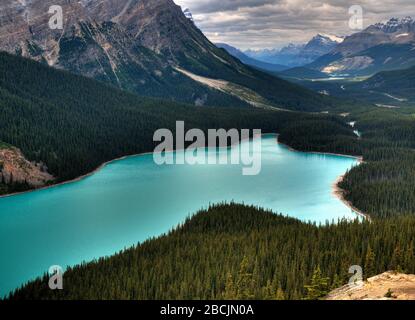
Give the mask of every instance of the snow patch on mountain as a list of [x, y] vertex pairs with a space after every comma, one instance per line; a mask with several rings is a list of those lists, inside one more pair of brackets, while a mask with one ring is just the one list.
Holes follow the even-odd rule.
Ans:
[[341, 43], [344, 41], [345, 37], [337, 36], [338, 35], [324, 34], [320, 34], [322, 37], [330, 39], [332, 42]]
[[193, 16], [189, 8], [185, 8], [183, 11], [183, 12], [187, 19], [188, 19], [193, 22], [194, 22]]
[[405, 37], [409, 36], [409, 33], [401, 33], [403, 34], [399, 34], [395, 36], [396, 38]]

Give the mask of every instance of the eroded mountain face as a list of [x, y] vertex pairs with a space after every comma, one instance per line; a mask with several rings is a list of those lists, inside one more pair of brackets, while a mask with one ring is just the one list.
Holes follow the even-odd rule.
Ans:
[[[114, 7], [110, 10], [102, 9], [109, 6], [112, 1], [93, 1], [55, 0], [51, 1], [35, 0], [3, 0], [0, 5], [0, 43], [2, 48], [10, 52], [20, 52], [24, 56], [47, 60], [50, 64], [54, 64], [55, 61], [50, 58], [61, 38], [70, 34], [80, 21], [95, 20], [99, 22], [106, 20], [117, 11]], [[52, 30], [49, 26], [49, 22], [55, 11], [52, 10], [55, 5], [61, 6], [63, 10], [63, 30]], [[101, 15], [96, 13], [101, 11]]]
[[[203, 51], [206, 60], [221, 59], [228, 64], [236, 63], [227, 57], [217, 57], [214, 51], [216, 49], [184, 15], [179, 7], [169, 0], [103, 0], [99, 1], [85, 0], [80, 1], [70, 0], [4, 0], [0, 5], [0, 49], [46, 63], [57, 68], [64, 69], [110, 83], [119, 87], [137, 92], [141, 94], [166, 98], [171, 97], [187, 102], [200, 101], [200, 97], [214, 96], [213, 102], [220, 105], [221, 99], [233, 101], [237, 104], [243, 104], [235, 98], [222, 97], [221, 93], [210, 94], [209, 89], [194, 82], [174, 69], [175, 65], [187, 63], [192, 58], [196, 65]], [[51, 30], [49, 23], [56, 13], [52, 6], [61, 6], [63, 14], [63, 29]], [[194, 86], [192, 92], [183, 89]]]
[[[3, 0], [0, 5], [0, 49], [46, 63], [56, 68], [63, 69], [110, 83], [115, 86], [148, 96], [166, 98], [198, 105], [233, 106], [242, 106], [257, 105], [255, 101], [248, 101], [232, 89], [235, 85], [247, 92], [256, 91], [268, 105], [303, 110], [314, 110], [327, 105], [327, 101], [322, 101], [322, 97], [275, 78], [250, 69], [210, 42], [195, 25], [172, 0]], [[54, 19], [56, 13], [52, 6], [61, 6], [63, 14], [63, 29], [52, 30], [49, 26], [49, 21]], [[224, 80], [231, 86], [224, 91], [205, 84], [210, 83], [210, 79]], [[207, 79], [199, 81], [178, 70], [183, 70]]]

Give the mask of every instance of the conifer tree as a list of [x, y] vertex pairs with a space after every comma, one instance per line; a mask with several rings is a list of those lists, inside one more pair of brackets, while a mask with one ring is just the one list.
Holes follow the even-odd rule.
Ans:
[[231, 273], [228, 273], [226, 280], [225, 291], [223, 296], [225, 300], [236, 300], [237, 298], [237, 293], [234, 281]]
[[336, 273], [333, 279], [333, 283], [331, 287], [332, 289], [336, 289], [342, 287], [344, 284], [344, 282], [340, 276]]
[[410, 271], [407, 269], [411, 269], [411, 267], [413, 267], [412, 261], [413, 262], [415, 256], [414, 245], [414, 241], [411, 241], [411, 242], [406, 251], [404, 260], [405, 270], [403, 271], [408, 272]]
[[277, 290], [276, 296], [276, 300], [286, 300], [286, 298], [283, 290], [280, 285]]
[[307, 292], [305, 299], [308, 300], [318, 300], [324, 297], [328, 294], [329, 290], [329, 278], [324, 277], [323, 278], [321, 270], [319, 265], [314, 271], [313, 275], [311, 279], [311, 283], [310, 285], [306, 285], [305, 288]]
[[237, 288], [237, 299], [240, 300], [246, 300], [253, 299], [254, 297], [253, 289], [254, 285], [253, 276], [249, 269], [249, 259], [245, 256], [241, 263], [236, 286]]
[[401, 272], [402, 272], [401, 261], [402, 263], [402, 253], [400, 245], [398, 244], [395, 249], [393, 253], [393, 254], [390, 265], [390, 269], [394, 271]]
[[262, 292], [262, 299], [265, 300], [275, 300], [275, 294], [274, 287], [271, 281], [272, 280], [268, 280], [266, 285], [263, 289]]
[[375, 254], [369, 245], [366, 255], [363, 273], [364, 273], [364, 278], [365, 280], [376, 274], [375, 258]]

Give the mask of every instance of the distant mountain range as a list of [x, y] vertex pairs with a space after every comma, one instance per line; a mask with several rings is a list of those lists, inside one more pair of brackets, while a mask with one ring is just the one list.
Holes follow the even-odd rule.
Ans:
[[252, 58], [270, 63], [285, 65], [289, 67], [294, 67], [303, 66], [311, 63], [320, 57], [332, 51], [337, 45], [343, 41], [343, 38], [335, 36], [318, 34], [305, 44], [290, 44], [282, 49], [248, 50], [244, 53]]
[[372, 75], [381, 71], [408, 68], [415, 64], [415, 22], [410, 16], [402, 19], [392, 18], [388, 22], [375, 24], [362, 31], [345, 38], [345, 40], [334, 48], [331, 52], [319, 58], [307, 67], [322, 71], [328, 74], [340, 74], [352, 76]]
[[[37, 0], [25, 1], [3, 0], [0, 4], [0, 50], [30, 58], [57, 68], [84, 75], [142, 95], [157, 97], [183, 102], [195, 105], [272, 107], [302, 110], [319, 110], [331, 105], [325, 97], [247, 66], [210, 42], [194, 24], [187, 12], [187, 18], [181, 8], [171, 0], [88, 0], [78, 1], [56, 0]], [[47, 26], [51, 15], [45, 14], [51, 5], [61, 5], [64, 13], [64, 30], [52, 30]]]
[[325, 74], [329, 76], [343, 76], [347, 77], [364, 76], [370, 76], [382, 71], [386, 71], [409, 68], [415, 64], [415, 22], [410, 16], [401, 19], [393, 18], [385, 23], [378, 23], [370, 26], [364, 30], [344, 38], [319, 34], [306, 44], [291, 44], [281, 49], [250, 51], [243, 52], [252, 58], [269, 63], [277, 63], [292, 67], [302, 67], [302, 69], [294, 69], [288, 72], [292, 77], [300, 77], [304, 74], [312, 75], [311, 69]]
[[216, 46], [220, 48], [225, 49], [228, 53], [237, 58], [242, 62], [247, 65], [263, 70], [272, 72], [276, 72], [288, 69], [289, 67], [283, 65], [273, 64], [265, 62], [252, 58], [248, 56], [238, 49], [227, 44], [221, 43], [216, 43]]

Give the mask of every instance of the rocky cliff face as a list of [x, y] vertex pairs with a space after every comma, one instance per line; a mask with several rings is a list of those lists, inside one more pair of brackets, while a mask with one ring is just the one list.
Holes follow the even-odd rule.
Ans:
[[[57, 0], [58, 1], [24, 0], [6, 0], [1, 2], [0, 7], [0, 35], [1, 33], [0, 43], [3, 50], [13, 53], [14, 52], [22, 54], [24, 56], [34, 58], [38, 60], [44, 59], [52, 64], [55, 61], [50, 58], [59, 43], [59, 39], [71, 29], [75, 25], [78, 20], [83, 20], [87, 19], [87, 13], [84, 6], [82, 6], [82, 2]], [[49, 14], [49, 8], [53, 5], [60, 5], [63, 9], [63, 14], [64, 30], [53, 30], [49, 28], [49, 21], [53, 14]]]
[[[194, 63], [203, 68], [204, 64], [196, 61], [202, 58], [208, 61], [222, 59], [218, 62], [237, 65], [229, 56], [220, 58], [215, 54], [217, 50], [171, 0], [81, 0], [3, 0], [0, 5], [0, 49], [46, 63], [57, 68], [67, 70], [113, 84], [113, 85], [145, 95], [175, 99], [187, 102], [193, 102], [209, 94], [209, 90], [174, 70], [176, 64]], [[52, 30], [49, 26], [49, 21], [54, 14], [49, 12], [49, 8], [56, 5], [61, 6], [63, 14], [63, 29]], [[186, 87], [194, 89], [184, 92]]]
[[[29, 58], [46, 63], [57, 68], [64, 69], [103, 81], [108, 82], [116, 86], [144, 94], [157, 93], [156, 96], [170, 96], [174, 90], [167, 85], [161, 88], [163, 82], [160, 78], [164, 75], [166, 79], [180, 77], [173, 72], [167, 60], [152, 53], [149, 49], [167, 48], [168, 44], [156, 42], [158, 32], [153, 39], [141, 30], [150, 28], [159, 17], [154, 15], [153, 10], [160, 9], [160, 5], [169, 4], [171, 1], [145, 1], [123, 0], [98, 1], [86, 0], [81, 1], [65, 0], [31, 0], [25, 1], [7, 0], [1, 2], [0, 9], [1, 14], [0, 23], [0, 48], [11, 53], [16, 53]], [[49, 8], [53, 5], [58, 5], [62, 7], [63, 17], [63, 29], [52, 30], [49, 26], [49, 21], [54, 14], [49, 13]], [[147, 49], [144, 45], [152, 43]]]
[[[17, 51], [28, 47], [30, 43], [34, 44], [45, 59], [63, 37], [71, 36], [82, 23], [92, 23], [96, 25], [111, 22], [118, 25], [120, 29], [141, 45], [157, 52], [166, 51], [175, 52], [182, 49], [190, 40], [205, 46], [210, 44], [193, 25], [186, 17], [179, 6], [170, 0], [47, 0], [3, 0], [0, 5], [0, 29], [1, 35], [0, 46], [8, 51]], [[61, 6], [63, 14], [63, 30], [53, 30], [49, 29], [49, 21], [54, 14], [48, 11], [53, 6]], [[24, 54], [33, 56], [33, 52], [25, 50]]]
[[365, 282], [360, 285], [351, 286], [347, 285], [333, 291], [328, 295], [327, 300], [415, 300], [415, 275], [409, 275], [392, 272], [386, 272], [386, 273], [370, 278]]
[[21, 184], [25, 183], [31, 187], [39, 187], [44, 186], [48, 182], [54, 180], [54, 177], [47, 172], [47, 167], [42, 163], [37, 163], [29, 162], [24, 156], [19, 149], [9, 147], [0, 149], [0, 184], [2, 183], [7, 185], [16, 184]]

